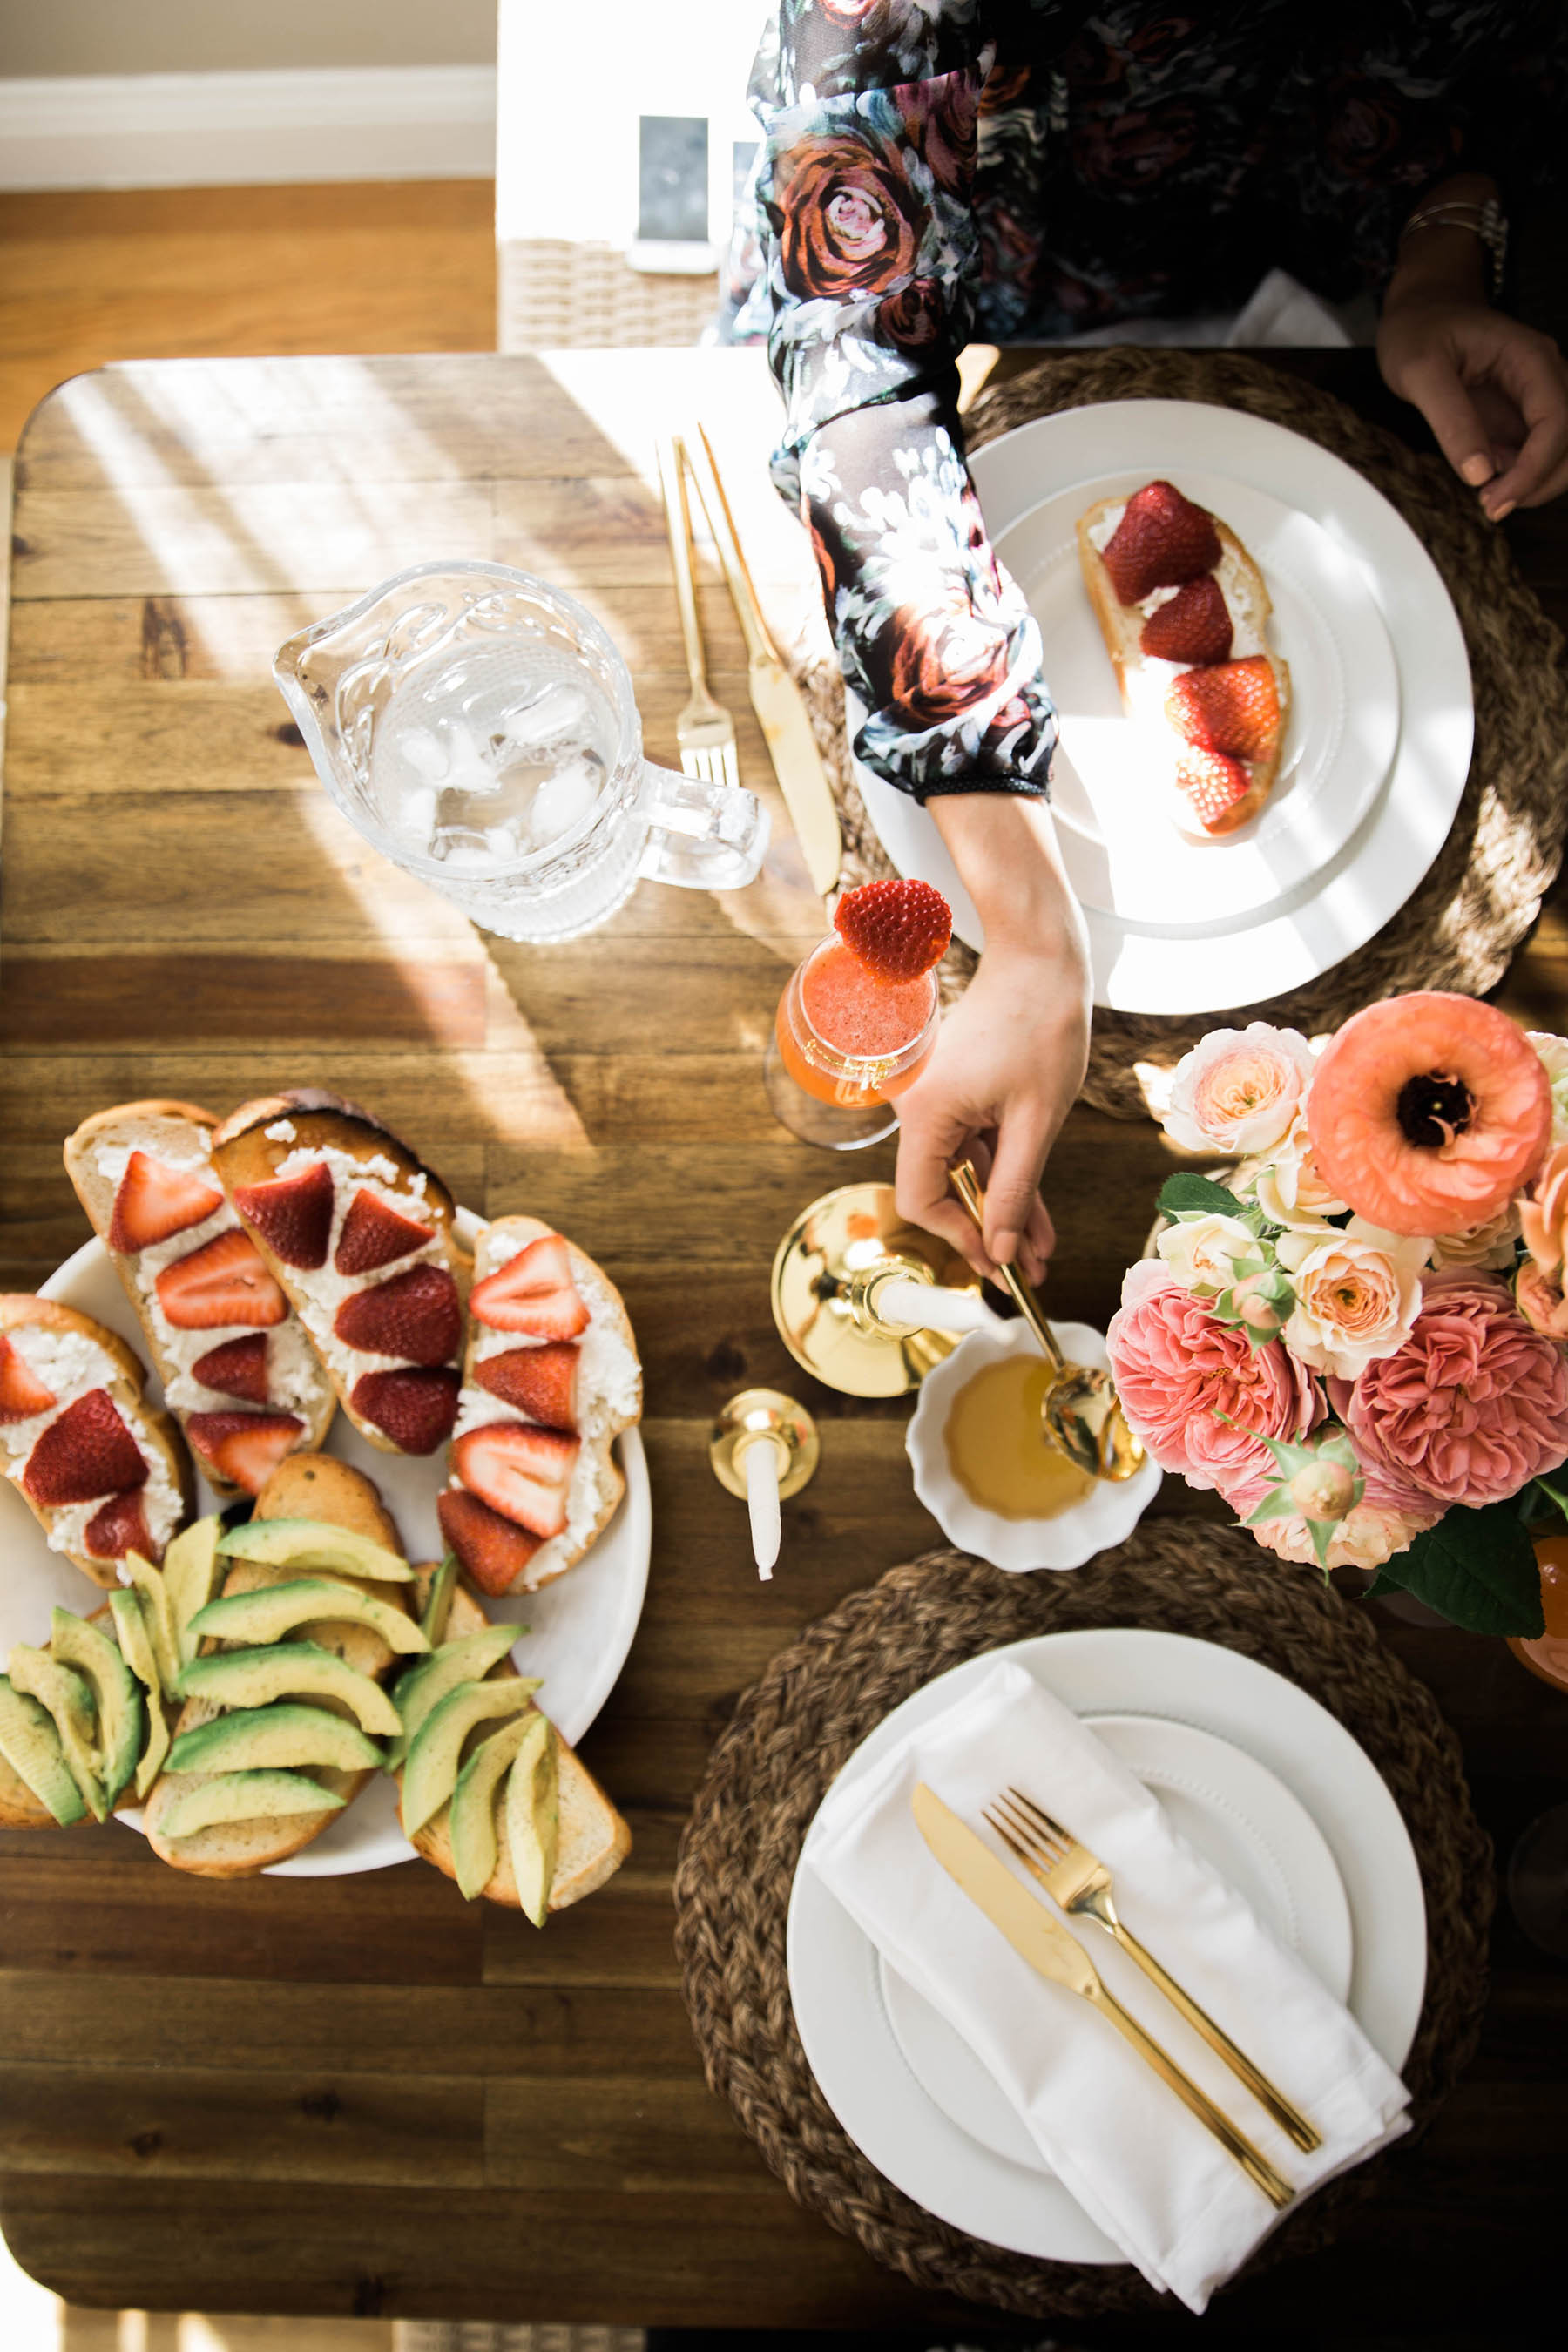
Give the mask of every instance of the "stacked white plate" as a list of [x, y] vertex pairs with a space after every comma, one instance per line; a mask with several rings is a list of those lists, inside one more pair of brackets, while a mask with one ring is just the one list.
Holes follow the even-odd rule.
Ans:
[[[838, 1778], [848, 1782], [1005, 1656], [1015, 1658], [1093, 1728], [1157, 1795], [1177, 1828], [1247, 1897], [1261, 1918], [1349, 2007], [1379, 2053], [1397, 2070], [1412, 2044], [1424, 1995], [1427, 1934], [1418, 1866], [1400, 1813], [1376, 1769], [1348, 1731], [1296, 1685], [1243, 1654], [1186, 1637], [1141, 1629], [1106, 1629], [1037, 1637], [967, 1662], [914, 1693], [862, 1743]], [[1124, 2259], [1050, 2172], [1009, 2103], [964, 2041], [889, 1968], [809, 1865], [815, 1828], [806, 1837], [788, 1913], [786, 1966], [801, 2043], [824, 2095], [849, 2137], [892, 2183], [940, 2218], [990, 2243], [1044, 2259], [1101, 2263]], [[1100, 2023], [1088, 2011], [1063, 2030], [1096, 2032]], [[1179, 1979], [1180, 1953], [1158, 1955]], [[1081, 1930], [1091, 1952], [1098, 1929]]]
[[[1440, 575], [1409, 526], [1364, 477], [1311, 440], [1245, 413], [1183, 401], [1124, 401], [1043, 416], [977, 451], [971, 467], [998, 556], [1023, 589], [1042, 626], [1046, 677], [1061, 715], [1052, 793], [1066, 864], [1089, 923], [1096, 1003], [1125, 1011], [1173, 1014], [1214, 1012], [1300, 987], [1366, 942], [1410, 896], [1447, 837], [1468, 774], [1474, 727], [1469, 672], [1460, 625]], [[1193, 842], [1171, 823], [1120, 701], [1113, 672], [1079, 575], [1076, 518], [1100, 499], [1122, 498], [1159, 476], [1231, 526], [1260, 566], [1274, 604], [1268, 640], [1291, 670], [1292, 703], [1278, 783], [1262, 813], [1231, 836]], [[856, 778], [884, 846], [900, 872], [931, 880], [951, 898], [960, 938], [983, 946], [981, 923], [930, 814], [858, 762]]]

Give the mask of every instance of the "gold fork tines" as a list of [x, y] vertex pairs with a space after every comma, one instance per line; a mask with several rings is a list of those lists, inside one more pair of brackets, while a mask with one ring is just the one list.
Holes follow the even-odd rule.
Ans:
[[1022, 1791], [1011, 1787], [984, 1817], [1065, 1913], [1093, 1919], [1121, 1946], [1304, 2152], [1321, 2146], [1321, 2135], [1124, 1926], [1114, 1905], [1112, 1874], [1088, 1848]]
[[690, 693], [677, 717], [677, 738], [682, 772], [698, 782], [733, 787], [739, 782], [734, 725], [730, 711], [714, 698], [707, 686], [705, 652], [695, 599], [693, 539], [689, 495], [689, 461], [681, 438], [673, 436], [659, 444], [658, 457], [661, 487]]

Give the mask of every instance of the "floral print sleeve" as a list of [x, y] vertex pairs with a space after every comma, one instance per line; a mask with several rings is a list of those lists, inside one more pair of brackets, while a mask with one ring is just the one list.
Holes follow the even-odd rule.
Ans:
[[872, 770], [921, 801], [937, 793], [994, 790], [1044, 795], [1056, 737], [1055, 713], [1040, 676], [1040, 633], [1020, 593], [993, 556], [967, 472], [957, 415], [956, 354], [970, 336], [977, 241], [973, 207], [978, 110], [992, 58], [977, 0], [783, 0], [753, 75], [752, 98], [765, 133], [755, 178], [763, 265], [752, 306], [766, 306], [769, 356], [786, 402], [787, 422], [773, 476], [809, 527], [845, 679], [863, 709], [853, 749]]

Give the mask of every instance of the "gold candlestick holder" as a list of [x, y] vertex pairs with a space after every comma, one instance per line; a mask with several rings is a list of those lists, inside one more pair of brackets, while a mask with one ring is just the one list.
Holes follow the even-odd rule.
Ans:
[[731, 1494], [743, 1499], [749, 1492], [744, 1460], [752, 1446], [765, 1443], [777, 1457], [779, 1498], [787, 1500], [805, 1486], [817, 1468], [821, 1445], [814, 1420], [805, 1408], [782, 1391], [756, 1387], [735, 1394], [721, 1409], [713, 1424], [709, 1445], [710, 1464], [720, 1483]]
[[839, 1188], [809, 1203], [784, 1235], [773, 1262], [770, 1297], [775, 1323], [794, 1359], [814, 1376], [838, 1391], [864, 1398], [895, 1396], [911, 1391], [958, 1345], [958, 1335], [904, 1324], [878, 1310], [879, 1294], [898, 1276], [980, 1295], [980, 1279], [951, 1245], [900, 1218], [890, 1184], [866, 1181]]

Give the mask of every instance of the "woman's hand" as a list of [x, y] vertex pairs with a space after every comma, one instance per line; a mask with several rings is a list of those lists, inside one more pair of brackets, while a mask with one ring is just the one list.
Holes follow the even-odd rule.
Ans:
[[[927, 803], [982, 917], [987, 945], [969, 990], [944, 1020], [936, 1048], [918, 1080], [901, 1098], [896, 1200], [900, 1214], [948, 1240], [983, 1276], [1016, 1258], [1031, 1281], [1042, 1276], [1056, 1237], [1038, 1189], [1047, 1156], [1081, 1085], [1087, 1058], [1089, 1005], [1082, 919], [1061, 867], [1048, 810], [1042, 802], [1005, 794], [943, 795]], [[972, 1157], [987, 1192], [984, 1244], [948, 1189], [947, 1169], [964, 1157]]]

